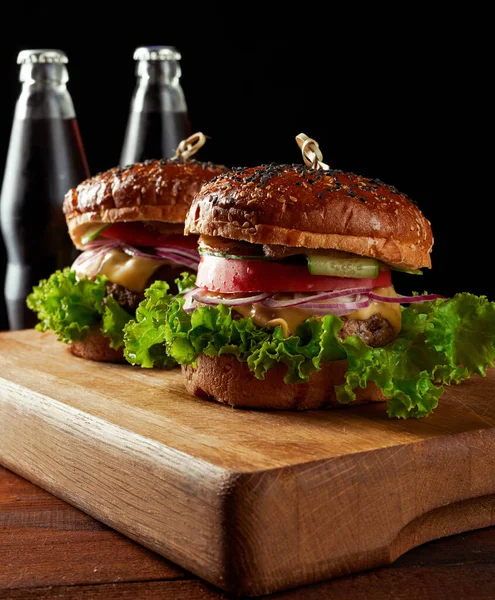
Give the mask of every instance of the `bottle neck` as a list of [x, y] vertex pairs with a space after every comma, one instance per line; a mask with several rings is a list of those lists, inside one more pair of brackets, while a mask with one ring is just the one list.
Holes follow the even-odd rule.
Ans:
[[72, 119], [76, 116], [72, 100], [64, 79], [35, 79], [30, 77], [23, 80], [22, 88], [16, 104], [15, 115], [15, 119], [51, 119], [55, 118], [62, 119]]
[[164, 84], [172, 86], [181, 86], [179, 81], [181, 74], [181, 69], [178, 61], [173, 60], [153, 61], [141, 60], [137, 62], [136, 70], [136, 74], [140, 83], [145, 84]]
[[187, 108], [185, 97], [180, 82], [181, 69], [178, 62], [173, 60], [157, 61], [143, 61], [138, 62], [136, 71], [137, 75], [137, 80], [131, 107], [132, 112], [144, 112], [187, 113]]
[[33, 82], [49, 82], [65, 84], [69, 81], [67, 67], [62, 63], [26, 63], [21, 65], [19, 77], [20, 81], [24, 83]]

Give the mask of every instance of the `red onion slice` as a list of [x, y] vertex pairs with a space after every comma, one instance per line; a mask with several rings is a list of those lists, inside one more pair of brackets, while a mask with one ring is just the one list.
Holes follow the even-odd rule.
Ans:
[[146, 259], [155, 260], [165, 260], [174, 264], [183, 265], [196, 271], [199, 263], [199, 254], [196, 259], [192, 253], [189, 255], [176, 254], [173, 250], [168, 251], [164, 248], [160, 248], [160, 252], [153, 254], [144, 252], [132, 246], [126, 245], [121, 245], [122, 249], [129, 255]]
[[[105, 242], [91, 243], [91, 247], [84, 251], [76, 258], [71, 266], [71, 269], [77, 272], [81, 267], [89, 262], [95, 261], [92, 269], [85, 269], [84, 275], [90, 277], [95, 276], [98, 272], [104, 257], [109, 251], [119, 246], [118, 242], [110, 241]], [[86, 247], [90, 245], [87, 243]]]
[[157, 255], [160, 255], [162, 252], [169, 253], [171, 252], [180, 256], [188, 257], [194, 260], [199, 263], [200, 259], [199, 253], [195, 249], [179, 248], [181, 247], [171, 245], [166, 247], [157, 247], [155, 248]]
[[156, 254], [148, 253], [142, 251], [132, 246], [122, 244], [121, 249], [127, 254], [133, 257], [135, 257], [153, 260], [159, 260]]
[[319, 315], [331, 314], [341, 316], [349, 314], [356, 310], [370, 306], [371, 300], [367, 294], [362, 294], [356, 296], [353, 300], [346, 302], [328, 302], [309, 303], [304, 306], [303, 310]]
[[90, 261], [94, 261], [93, 267], [85, 272], [89, 277], [95, 276], [99, 271], [104, 255], [109, 251], [116, 248], [120, 248], [127, 254], [133, 257], [138, 257], [151, 260], [160, 261], [160, 260], [187, 267], [197, 272], [197, 270], [200, 258], [198, 253], [193, 250], [189, 251], [181, 249], [179, 251], [173, 250], [167, 251], [166, 247], [160, 247], [156, 253], [147, 253], [137, 248], [123, 243], [116, 239], [98, 239], [87, 243], [85, 246], [85, 251], [76, 258], [71, 268], [77, 271], [83, 265]]
[[194, 300], [190, 299], [189, 299], [184, 303], [183, 308], [184, 312], [189, 313], [194, 311], [198, 306], [198, 305]]
[[197, 303], [196, 302], [192, 297], [193, 294], [198, 291], [199, 288], [196, 287], [183, 294], [182, 298], [183, 297], [185, 301], [183, 306], [183, 310], [187, 313], [192, 312], [197, 307]]
[[222, 304], [228, 306], [237, 306], [256, 303], [260, 302], [269, 296], [267, 293], [260, 293], [244, 297], [230, 298], [211, 296], [209, 291], [203, 288], [197, 288], [192, 296], [193, 300], [202, 303], [200, 304], [215, 305]]
[[415, 303], [434, 300], [439, 299], [445, 299], [445, 297], [441, 295], [437, 294], [432, 294], [413, 296], [407, 296], [399, 295], [395, 297], [385, 296], [371, 292], [369, 294], [370, 299], [381, 302], [390, 303]]
[[161, 253], [159, 256], [155, 257], [155, 260], [159, 260], [162, 259], [178, 265], [182, 265], [192, 269], [193, 270], [197, 271], [199, 263], [197, 261], [187, 258], [183, 256], [178, 256], [172, 253]]
[[71, 267], [76, 273], [77, 279], [86, 276], [89, 278], [95, 277], [99, 271], [103, 260], [107, 252], [106, 250], [104, 251], [92, 252], [90, 256], [86, 256], [80, 261], [81, 255], [75, 260]]
[[293, 299], [277, 300], [272, 295], [262, 302], [263, 306], [270, 308], [281, 308], [298, 307], [305, 308], [308, 304], [322, 300], [334, 299], [348, 296], [352, 296], [356, 294], [365, 294], [370, 292], [372, 288], [368, 287], [363, 287], [359, 288], [351, 288], [327, 292], [308, 294], [295, 294]]
[[84, 246], [84, 251], [89, 250], [106, 247], [115, 247], [121, 244], [118, 240], [110, 239], [98, 239], [86, 243]]

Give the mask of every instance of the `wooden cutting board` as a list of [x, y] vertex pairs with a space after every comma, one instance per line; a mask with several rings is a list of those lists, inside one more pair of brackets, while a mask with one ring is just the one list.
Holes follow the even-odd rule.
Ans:
[[434, 538], [495, 524], [495, 371], [448, 390], [434, 414], [422, 420], [395, 421], [386, 417], [384, 404], [301, 413], [238, 410], [188, 396], [182, 386], [180, 371], [151, 371], [125, 365], [99, 364], [73, 357], [53, 336], [30, 330], [0, 334], [0, 463], [126, 535], [225, 590], [257, 595], [387, 564], [409, 549]]

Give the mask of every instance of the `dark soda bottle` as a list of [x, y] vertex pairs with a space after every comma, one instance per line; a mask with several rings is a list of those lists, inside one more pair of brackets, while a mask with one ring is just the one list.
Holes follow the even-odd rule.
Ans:
[[182, 140], [190, 136], [192, 132], [184, 93], [180, 83], [181, 71], [179, 62], [181, 55], [173, 46], [149, 46], [136, 48], [133, 59], [137, 61], [136, 72], [137, 80], [132, 99], [125, 137], [120, 159], [120, 166], [151, 159], [172, 157], [178, 145]]
[[62, 209], [64, 194], [90, 175], [71, 97], [66, 86], [68, 80], [67, 57], [61, 50], [22, 50], [18, 56], [22, 89], [16, 104], [0, 199], [0, 213], [1, 227], [7, 252], [7, 265], [4, 289], [10, 330], [32, 327], [37, 321], [36, 315], [26, 307], [26, 298], [40, 279], [48, 277], [52, 272], [71, 264], [75, 250], [70, 238]]
[[6, 251], [0, 229], [0, 296], [0, 331], [7, 329], [7, 317], [4, 297], [3, 290], [5, 274], [6, 264]]

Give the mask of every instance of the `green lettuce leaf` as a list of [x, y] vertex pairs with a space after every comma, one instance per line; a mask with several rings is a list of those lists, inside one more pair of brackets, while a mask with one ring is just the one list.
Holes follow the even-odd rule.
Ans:
[[126, 310], [122, 308], [118, 302], [111, 296], [107, 296], [105, 300], [105, 306], [103, 315], [101, 331], [106, 337], [110, 338], [110, 347], [116, 349], [120, 348], [124, 343], [124, 327], [129, 322], [132, 317]]
[[180, 278], [174, 279], [178, 290], [178, 295], [181, 296], [188, 292], [196, 287], [196, 275], [197, 274], [193, 273], [184, 272], [180, 274]]
[[388, 398], [388, 412], [390, 416], [403, 417], [421, 417], [430, 413], [437, 405], [446, 385], [457, 384], [476, 373], [485, 376], [487, 367], [493, 367], [495, 356], [495, 304], [483, 296], [461, 293], [448, 300], [438, 300], [410, 305], [402, 311], [402, 327], [400, 335], [392, 342], [383, 348], [370, 348], [356, 338], [347, 338], [343, 343], [346, 348], [349, 365], [345, 384], [337, 387], [337, 399], [344, 403], [354, 399], [353, 390], [359, 385], [364, 388], [367, 381], [374, 381]]
[[41, 331], [53, 330], [60, 341], [67, 343], [84, 341], [91, 327], [102, 324], [102, 333], [110, 337], [112, 348], [118, 348], [123, 344], [122, 334], [123, 324], [132, 317], [110, 296], [104, 303], [106, 276], [99, 275], [91, 282], [86, 276], [78, 280], [74, 271], [67, 267], [63, 271], [58, 270], [47, 279], [41, 281], [27, 298], [27, 306], [37, 314], [39, 321], [35, 328]]
[[195, 275], [185, 272], [175, 282], [179, 291], [177, 296], [169, 294], [169, 285], [162, 281], [155, 281], [145, 292], [145, 298], [137, 308], [135, 319], [129, 321], [124, 328], [124, 356], [129, 363], [147, 368], [157, 367], [162, 368], [172, 368], [178, 365], [176, 360], [166, 352], [165, 341], [165, 324], [167, 320], [167, 311], [172, 300], [181, 296], [195, 287]]
[[[310, 317], [297, 328], [295, 334], [287, 338], [283, 337], [281, 328], [263, 328], [256, 326], [250, 318], [234, 319], [230, 308], [223, 306], [202, 306], [188, 314], [183, 309], [183, 298], [173, 298], [159, 315], [160, 337], [156, 343], [164, 344], [167, 354], [181, 364], [196, 365], [197, 356], [202, 353], [212, 356], [230, 354], [247, 363], [256, 378], [263, 379], [268, 370], [280, 362], [287, 366], [286, 383], [307, 382], [311, 373], [319, 369], [323, 362], [347, 358], [348, 368], [344, 383], [336, 387], [337, 399], [344, 404], [354, 400], [356, 387], [364, 388], [373, 381], [388, 399], [388, 414], [393, 417], [422, 417], [432, 412], [444, 391], [444, 386], [460, 382], [474, 374], [484, 375], [487, 367], [493, 366], [495, 358], [495, 302], [463, 292], [450, 299], [411, 304], [402, 310], [402, 330], [399, 336], [385, 347], [373, 349], [356, 336], [350, 336], [343, 341], [337, 336], [343, 324], [339, 317], [328, 315], [322, 318]], [[147, 318], [152, 321], [158, 309], [150, 302], [147, 306]]]
[[66, 343], [84, 341], [90, 327], [101, 321], [101, 315], [103, 311], [102, 302], [105, 295], [105, 278], [99, 276], [93, 281], [83, 278], [77, 281], [75, 272], [66, 267], [63, 271], [57, 271], [46, 280], [41, 280], [38, 286], [33, 287], [33, 291], [27, 298], [27, 306], [37, 313], [39, 323], [35, 326], [39, 331], [53, 330], [57, 335], [59, 340]]
[[215, 306], [201, 306], [189, 314], [182, 310], [183, 299], [175, 298], [161, 318], [165, 339], [167, 353], [179, 363], [196, 365], [196, 359], [200, 353], [212, 356], [228, 354], [236, 356], [238, 360], [246, 362], [257, 378], [263, 379], [268, 369], [280, 362], [286, 364], [288, 370], [285, 379], [287, 383], [307, 381], [310, 374], [318, 369], [322, 359], [330, 360], [346, 357], [336, 335], [342, 324], [340, 318], [329, 315], [322, 319], [312, 318], [308, 319], [298, 327], [296, 334], [284, 339], [281, 327], [271, 328], [260, 328], [250, 319], [245, 318], [237, 319], [232, 318], [232, 310], [223, 305]]

